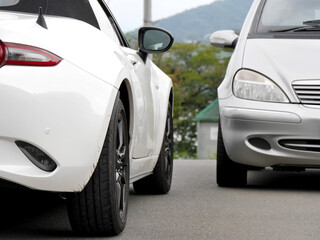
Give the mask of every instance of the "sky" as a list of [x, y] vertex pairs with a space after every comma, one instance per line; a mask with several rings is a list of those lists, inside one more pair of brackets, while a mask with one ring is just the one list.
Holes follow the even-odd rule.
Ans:
[[[130, 31], [139, 28], [143, 23], [143, 4], [144, 0], [105, 0], [121, 27], [124, 32]], [[192, 8], [211, 3], [216, 0], [152, 0], [152, 9], [153, 7], [152, 16], [153, 21], [168, 17]]]

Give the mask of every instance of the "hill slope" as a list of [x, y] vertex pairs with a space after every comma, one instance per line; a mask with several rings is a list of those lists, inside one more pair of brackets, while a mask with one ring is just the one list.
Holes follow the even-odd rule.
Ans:
[[175, 37], [175, 42], [200, 41], [207, 41], [210, 34], [217, 30], [231, 29], [239, 32], [249, 9], [253, 1], [254, 0], [226, 0], [222, 1], [217, 1], [207, 5], [192, 9], [162, 20], [155, 25], [156, 26], [164, 28], [170, 31]]

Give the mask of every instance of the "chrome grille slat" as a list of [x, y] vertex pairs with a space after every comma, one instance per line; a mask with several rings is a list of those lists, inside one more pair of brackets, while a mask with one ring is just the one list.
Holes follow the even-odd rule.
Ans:
[[312, 91], [300, 90], [296, 90], [296, 93], [300, 95], [310, 94], [311, 95], [319, 95], [320, 97], [320, 91]]
[[294, 85], [293, 87], [296, 89], [320, 89], [320, 85]]
[[285, 140], [280, 140], [279, 143], [282, 147], [289, 149], [300, 151], [319, 152], [320, 154], [320, 139], [287, 139]]
[[284, 143], [286, 144], [282, 144], [287, 147], [298, 148], [309, 148], [316, 149], [320, 149], [320, 145], [314, 144], [300, 144], [288, 143]]
[[320, 105], [320, 100], [318, 101], [303, 100], [300, 99], [302, 104], [311, 105]]
[[294, 81], [292, 85], [295, 92], [302, 104], [311, 105], [320, 105], [320, 81], [318, 80], [309, 80], [307, 81]]
[[303, 95], [299, 96], [301, 100], [304, 99], [311, 99], [316, 100], [320, 99], [320, 95], [317, 96], [313, 95]]

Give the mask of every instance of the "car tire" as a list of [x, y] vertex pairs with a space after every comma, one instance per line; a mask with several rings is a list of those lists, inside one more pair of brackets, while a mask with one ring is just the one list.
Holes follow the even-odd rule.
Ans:
[[219, 121], [218, 133], [217, 154], [216, 178], [216, 179], [218, 186], [223, 187], [244, 187], [247, 183], [247, 170], [245, 165], [243, 165], [233, 162], [228, 156], [225, 147], [222, 135], [221, 125]]
[[158, 160], [153, 172], [153, 174], [133, 183], [134, 189], [137, 194], [164, 194], [168, 193], [171, 187], [173, 167], [173, 128], [172, 109], [170, 103], [169, 105], [167, 115], [166, 125], [165, 132]]
[[124, 107], [121, 100], [117, 98], [110, 121], [107, 133], [98, 163], [91, 178], [83, 190], [78, 193], [67, 193], [67, 205], [69, 220], [72, 228], [74, 232], [80, 235], [95, 236], [113, 236], [122, 232], [125, 227], [127, 215], [129, 188], [129, 144], [127, 119]]

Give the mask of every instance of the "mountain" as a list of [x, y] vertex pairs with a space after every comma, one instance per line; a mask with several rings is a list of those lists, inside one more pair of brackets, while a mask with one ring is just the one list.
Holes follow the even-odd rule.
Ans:
[[207, 5], [192, 9], [162, 20], [158, 22], [155, 26], [166, 29], [172, 33], [175, 37], [175, 42], [203, 41], [207, 42], [209, 37], [214, 31], [231, 29], [239, 32], [246, 16], [253, 1], [254, 0], [219, 0]]

